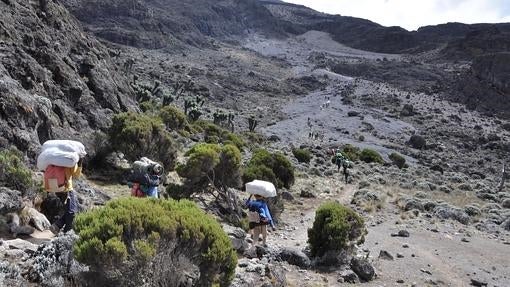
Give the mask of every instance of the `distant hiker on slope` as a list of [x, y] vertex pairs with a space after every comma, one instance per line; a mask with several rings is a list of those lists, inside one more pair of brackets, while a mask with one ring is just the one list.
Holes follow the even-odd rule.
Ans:
[[345, 179], [345, 183], [348, 183], [348, 174], [349, 176], [348, 168], [351, 167], [352, 164], [351, 163], [348, 159], [340, 150], [341, 149], [337, 149], [335, 152], [334, 161], [337, 166], [338, 170], [338, 172], [340, 172], [340, 168], [343, 167], [343, 174]]

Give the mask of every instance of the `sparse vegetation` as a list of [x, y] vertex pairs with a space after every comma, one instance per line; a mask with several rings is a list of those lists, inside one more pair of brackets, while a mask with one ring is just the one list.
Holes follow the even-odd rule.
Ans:
[[357, 147], [350, 144], [346, 144], [342, 149], [342, 152], [349, 160], [354, 162], [359, 160], [360, 156], [360, 149]]
[[333, 202], [329, 202], [322, 205], [317, 209], [315, 219], [312, 228], [308, 230], [308, 242], [310, 245], [312, 256], [320, 257], [329, 251], [338, 251], [348, 249], [353, 246], [353, 244], [362, 242], [366, 233], [363, 218], [353, 210], [338, 203]]
[[242, 150], [245, 145], [244, 141], [241, 137], [236, 134], [232, 133], [225, 129], [209, 121], [200, 120], [193, 123], [193, 128], [195, 131], [204, 132], [204, 138], [207, 143], [214, 143], [231, 144], [235, 145], [238, 149]]
[[372, 162], [376, 163], [380, 163], [380, 164], [384, 163], [384, 161], [382, 157], [377, 151], [370, 149], [363, 149], [360, 154], [360, 160], [361, 160], [367, 163], [372, 163]]
[[292, 151], [294, 156], [295, 156], [298, 161], [298, 162], [302, 162], [309, 163], [311, 159], [311, 153], [309, 150], [305, 149], [293, 149]]
[[391, 153], [389, 156], [389, 158], [393, 163], [395, 165], [401, 169], [407, 166], [406, 164], [406, 160], [404, 157], [397, 153]]
[[[80, 214], [76, 220], [75, 228], [80, 237], [75, 246], [75, 255], [78, 260], [91, 266], [97, 274], [106, 277], [108, 282], [122, 286], [133, 286], [133, 281], [138, 286], [145, 284], [156, 285], [160, 282], [178, 287], [179, 282], [170, 282], [165, 280], [178, 280], [177, 272], [187, 271], [183, 262], [188, 262], [200, 270], [196, 285], [203, 286], [219, 285], [228, 286], [233, 277], [237, 259], [231, 243], [219, 224], [190, 201], [154, 200], [131, 198], [124, 198], [108, 202], [106, 206]], [[142, 276], [150, 269], [151, 277]], [[159, 268], [153, 268], [154, 263]]]
[[187, 128], [188, 124], [186, 117], [186, 116], [181, 110], [174, 106], [164, 106], [159, 112], [159, 116], [168, 129], [173, 130], [181, 130]]
[[24, 192], [35, 185], [32, 178], [32, 172], [28, 169], [23, 160], [23, 155], [16, 148], [11, 148], [0, 151], [0, 183], [2, 183], [6, 186]]

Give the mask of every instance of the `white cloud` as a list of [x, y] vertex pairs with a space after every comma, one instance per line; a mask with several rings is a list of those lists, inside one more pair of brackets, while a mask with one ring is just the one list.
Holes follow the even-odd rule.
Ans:
[[415, 30], [422, 26], [439, 24], [449, 22], [476, 23], [487, 23], [510, 22], [510, 0], [285, 0], [288, 2], [307, 6], [319, 11], [334, 14], [364, 18], [378, 23], [385, 26], [400, 26], [410, 30]]

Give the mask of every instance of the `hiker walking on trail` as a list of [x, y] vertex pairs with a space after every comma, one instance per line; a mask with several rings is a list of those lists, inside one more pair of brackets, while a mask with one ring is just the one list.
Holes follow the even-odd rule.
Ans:
[[44, 178], [43, 189], [49, 194], [55, 194], [64, 206], [65, 210], [64, 214], [57, 219], [50, 227], [50, 231], [57, 235], [63, 227], [64, 232], [70, 231], [73, 227], [74, 218], [79, 208], [76, 194], [74, 190], [73, 180], [81, 176], [83, 159], [86, 155], [85, 147], [81, 142], [69, 140], [49, 140], [44, 143], [41, 148], [41, 152], [37, 159], [37, 169], [44, 172]]
[[68, 232], [73, 228], [73, 224], [75, 216], [78, 211], [78, 203], [72, 180], [81, 176], [82, 168], [83, 158], [80, 158], [78, 162], [75, 166], [70, 168], [66, 168], [54, 166], [49, 165], [45, 172], [45, 176], [48, 174], [52, 174], [54, 169], [62, 169], [65, 177], [65, 183], [63, 187], [63, 192], [57, 192], [55, 193], [65, 207], [65, 213], [50, 227], [50, 231], [55, 235], [59, 233], [62, 228], [64, 233]]
[[139, 160], [133, 163], [133, 168], [128, 180], [128, 184], [131, 188], [131, 195], [135, 197], [146, 197], [159, 198], [158, 189], [161, 182], [161, 177], [163, 173], [163, 167], [159, 164], [145, 157], [144, 157]]
[[339, 172], [340, 172], [340, 168], [343, 167], [343, 173], [346, 185], [348, 182], [348, 178], [349, 174], [348, 169], [351, 165], [350, 161], [348, 159], [340, 150], [341, 149], [337, 149], [335, 152], [335, 164], [337, 165], [338, 171]]
[[254, 196], [256, 200], [252, 200], [252, 195], [248, 198], [245, 204], [249, 210], [248, 215], [250, 232], [255, 245], [257, 244], [259, 239], [260, 235], [262, 235], [262, 241], [264, 245], [266, 245], [267, 233], [267, 225], [270, 225], [274, 231], [275, 226], [269, 209], [264, 197], [256, 194]]

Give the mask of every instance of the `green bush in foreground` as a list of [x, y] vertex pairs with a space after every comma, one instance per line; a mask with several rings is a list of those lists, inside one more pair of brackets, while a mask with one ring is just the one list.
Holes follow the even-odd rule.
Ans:
[[305, 149], [293, 149], [292, 151], [297, 160], [302, 163], [302, 162], [309, 163], [311, 159], [311, 153], [309, 150]]
[[[76, 219], [75, 228], [80, 237], [75, 246], [74, 252], [78, 260], [91, 266], [94, 272], [105, 277], [106, 281], [117, 286], [139, 286], [148, 284], [152, 286], [178, 286], [180, 282], [173, 282], [167, 280], [178, 280], [179, 274], [194, 266], [199, 269], [199, 277], [193, 286], [210, 286], [214, 284], [227, 287], [232, 280], [237, 262], [237, 257], [230, 240], [216, 221], [206, 214], [190, 201], [159, 200], [132, 198], [124, 198], [108, 202], [106, 206], [80, 214]], [[151, 274], [146, 279], [139, 274]]]
[[34, 183], [32, 177], [32, 172], [28, 169], [23, 161], [23, 155], [16, 148], [11, 148], [0, 151], [0, 183], [4, 183], [8, 187], [19, 190], [24, 192], [27, 189], [33, 187]]
[[389, 156], [389, 158], [393, 163], [394, 164], [401, 169], [405, 167], [406, 167], [406, 160], [404, 157], [397, 153], [391, 153]]
[[365, 149], [361, 151], [360, 156], [360, 160], [361, 160], [367, 163], [371, 163], [373, 162], [382, 164], [384, 161], [382, 157], [377, 151], [370, 149]]
[[355, 243], [363, 242], [366, 231], [363, 218], [351, 209], [335, 202], [329, 202], [320, 206], [316, 212], [315, 219], [312, 227], [308, 231], [308, 243], [310, 244], [312, 256], [320, 257], [329, 251], [338, 251], [350, 248]]

